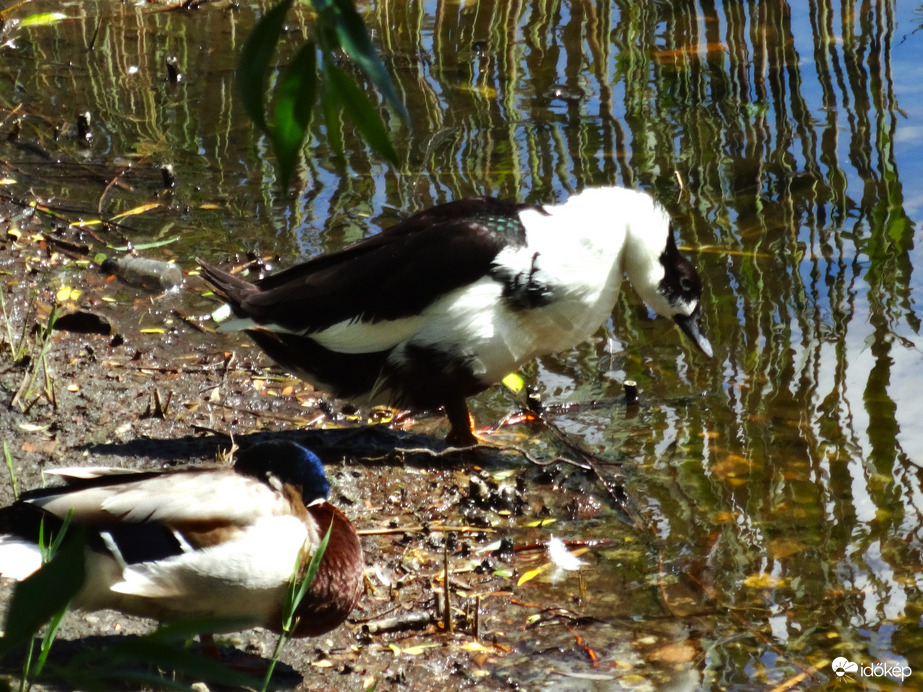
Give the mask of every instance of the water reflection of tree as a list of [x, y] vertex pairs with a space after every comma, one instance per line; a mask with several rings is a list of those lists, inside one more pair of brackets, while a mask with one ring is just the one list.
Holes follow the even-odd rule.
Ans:
[[[510, 0], [412, 3], [385, 0], [368, 3], [370, 23], [413, 119], [411, 129], [391, 123], [403, 164], [397, 171], [376, 161], [355, 137], [343, 168], [331, 161], [320, 123], [306, 153], [305, 191], [295, 205], [278, 197], [265, 144], [244, 124], [231, 83], [234, 53], [201, 49], [185, 39], [189, 21], [203, 24], [214, 45], [238, 46], [260, 8], [178, 15], [119, 5], [106, 20], [77, 70], [66, 70], [65, 44], [89, 44], [97, 18], [56, 25], [55, 40], [25, 30], [16, 40], [36, 53], [36, 71], [18, 76], [25, 90], [76, 95], [99, 116], [98, 154], [135, 150], [137, 169], [168, 156], [190, 177], [214, 169], [208, 192], [188, 191], [191, 207], [223, 198], [260, 242], [286, 253], [335, 248], [414, 208], [481, 191], [541, 201], [590, 184], [615, 183], [645, 187], [671, 208], [683, 244], [694, 247], [706, 278], [709, 331], [719, 359], [706, 367], [684, 356], [628, 298], [618, 310], [620, 336], [641, 343], [620, 366], [643, 381], [659, 405], [636, 420], [613, 423], [610, 431], [643, 468], [656, 470], [658, 480], [635, 480], [634, 496], [651, 499], [646, 509], [684, 569], [701, 555], [722, 598], [764, 618], [763, 606], [831, 657], [833, 645], [817, 643], [832, 633], [861, 650], [874, 635], [852, 640], [857, 626], [873, 629], [903, 604], [910, 620], [920, 614], [913, 598], [923, 522], [918, 475], [899, 439], [895, 368], [920, 330], [911, 295], [913, 225], [906, 213], [895, 151], [900, 111], [895, 97], [891, 60], [896, 5], [893, 1], [784, 3], [780, 0], [559, 2]], [[787, 577], [789, 588], [758, 594], [740, 586], [756, 570]], [[99, 186], [77, 177], [59, 182], [56, 195], [72, 201], [85, 194], [95, 208]], [[177, 88], [164, 84], [159, 70], [169, 55], [179, 55], [189, 78]], [[227, 255], [250, 239], [210, 235], [198, 252]], [[113, 190], [104, 201], [109, 212], [138, 202]], [[240, 195], [242, 180], [262, 179], [261, 198]], [[589, 378], [605, 353], [580, 351]], [[215, 227], [218, 212], [200, 212], [192, 226]], [[677, 396], [706, 391], [700, 405], [686, 406]], [[563, 363], [550, 358], [544, 367], [570, 373]], [[43, 134], [50, 129], [32, 119], [24, 123]], [[745, 654], [737, 671], [759, 658]], [[909, 636], [900, 622], [894, 642]], [[291, 23], [308, 28], [307, 13]], [[901, 40], [920, 40], [911, 30]]]
[[[737, 454], [749, 461], [747, 483], [735, 487], [706, 474], [709, 491], [690, 483], [684, 503], [714, 510], [738, 508], [747, 540], [716, 547], [723, 583], [732, 593], [754, 565], [814, 584], [807, 592], [831, 617], [823, 624], [841, 630], [872, 625], [890, 612], [900, 586], [893, 575], [917, 550], [897, 547], [897, 532], [920, 532], [919, 480], [897, 440], [896, 404], [889, 391], [894, 350], [907, 348], [894, 335], [920, 328], [910, 301], [912, 224], [905, 213], [894, 148], [898, 114], [890, 58], [895, 26], [894, 3], [881, 0], [860, 5], [814, 0], [796, 13], [787, 2], [596, 3], [577, 0], [549, 5], [511, 2], [414, 5], [387, 2], [378, 9], [379, 19], [406, 29], [383, 34], [418, 126], [404, 144], [411, 176], [395, 176], [390, 187], [413, 206], [477, 190], [548, 200], [553, 191], [609, 182], [648, 187], [672, 209], [686, 244], [714, 249], [700, 254], [708, 278], [710, 327], [726, 358], [723, 367], [688, 375], [693, 384], [727, 394], [723, 407], [685, 411], [680, 422], [638, 446], [650, 457], [663, 447], [662, 434], [694, 446], [699, 430], [716, 434], [705, 466]], [[659, 496], [665, 520], [689, 516], [674, 497]], [[648, 327], [635, 311], [620, 312], [630, 335]], [[689, 538], [689, 527], [676, 520], [675, 535]], [[713, 522], [702, 518], [700, 531], [714, 531]], [[845, 591], [845, 597], [824, 599], [832, 591]], [[779, 598], [797, 605], [798, 595]], [[680, 194], [674, 171], [686, 186]]]

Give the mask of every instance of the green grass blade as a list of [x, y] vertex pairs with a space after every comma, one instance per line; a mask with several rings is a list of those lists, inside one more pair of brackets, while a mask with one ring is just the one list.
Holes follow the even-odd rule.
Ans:
[[17, 500], [19, 496], [18, 486], [18, 482], [15, 471], [14, 464], [5, 439], [3, 442], [3, 449], [5, 461], [8, 468], [14, 500]]
[[63, 609], [53, 615], [51, 620], [48, 624], [46, 631], [43, 637], [40, 652], [35, 664], [32, 668], [31, 675], [36, 678], [41, 674], [51, 650], [51, 646], [55, 639], [62, 620], [67, 610]]
[[287, 632], [292, 629], [294, 622], [294, 614], [314, 580], [328, 545], [333, 526], [332, 520], [326, 533], [314, 551], [305, 571], [299, 578], [297, 572], [287, 592], [283, 630]]

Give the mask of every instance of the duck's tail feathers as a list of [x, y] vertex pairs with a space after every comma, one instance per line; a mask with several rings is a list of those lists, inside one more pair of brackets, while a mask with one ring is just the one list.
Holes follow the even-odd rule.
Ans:
[[242, 310], [241, 305], [247, 296], [259, 290], [255, 285], [241, 278], [221, 270], [196, 257], [196, 261], [200, 268], [202, 277], [212, 288], [217, 295], [229, 304], [233, 313], [238, 317], [246, 317], [246, 313]]
[[41, 551], [37, 544], [15, 536], [5, 535], [0, 537], [0, 576], [21, 581], [36, 572], [42, 565], [43, 561]]
[[60, 519], [26, 503], [18, 503], [0, 510], [0, 575], [21, 581], [42, 567], [43, 557], [39, 541], [49, 544], [63, 527]]

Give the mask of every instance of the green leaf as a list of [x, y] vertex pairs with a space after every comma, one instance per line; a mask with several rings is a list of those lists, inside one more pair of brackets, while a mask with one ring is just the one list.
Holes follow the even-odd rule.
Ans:
[[85, 535], [82, 527], [70, 531], [66, 539], [51, 559], [36, 572], [17, 584], [14, 590], [7, 615], [3, 636], [0, 640], [0, 657], [21, 644], [31, 639], [45, 623], [67, 606], [80, 589], [84, 580], [84, 551]]
[[243, 47], [238, 65], [237, 78], [244, 108], [248, 115], [261, 130], [268, 132], [265, 116], [265, 86], [275, 50], [284, 27], [284, 19], [294, 0], [283, 0], [264, 15], [252, 30]]
[[318, 13], [321, 32], [332, 33], [348, 56], [353, 59], [388, 102], [405, 120], [409, 120], [409, 116], [403, 103], [398, 96], [389, 74], [372, 43], [364, 22], [357, 12], [352, 0], [311, 0]]
[[110, 249], [121, 252], [138, 251], [161, 247], [174, 243], [182, 237], [178, 235], [161, 240], [122, 246], [117, 246], [107, 245]]
[[57, 23], [62, 20], [67, 19], [67, 15], [59, 12], [48, 12], [33, 15], [23, 18], [19, 25], [22, 28], [33, 26], [45, 26]]
[[371, 148], [396, 166], [399, 165], [398, 158], [378, 112], [364, 92], [343, 70], [332, 64], [325, 64], [326, 88], [332, 93]]
[[273, 142], [280, 170], [280, 175], [283, 189], [287, 189], [290, 181], [295, 171], [311, 118], [313, 105], [315, 101], [317, 63], [316, 58], [316, 45], [312, 42], [308, 42], [301, 49], [285, 71], [277, 87], [274, 118]]

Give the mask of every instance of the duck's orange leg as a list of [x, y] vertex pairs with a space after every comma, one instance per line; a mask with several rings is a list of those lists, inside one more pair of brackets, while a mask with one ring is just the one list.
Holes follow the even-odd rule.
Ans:
[[451, 428], [446, 440], [451, 447], [470, 447], [475, 446], [480, 442], [474, 433], [474, 425], [464, 398], [460, 397], [446, 402], [444, 406]]

